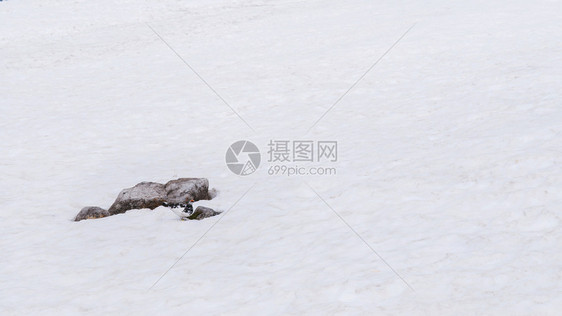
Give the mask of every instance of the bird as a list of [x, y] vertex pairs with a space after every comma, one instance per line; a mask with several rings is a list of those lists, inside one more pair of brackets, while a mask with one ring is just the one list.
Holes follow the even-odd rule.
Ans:
[[[183, 220], [187, 219], [187, 218], [193, 214], [193, 202], [196, 202], [192, 199], [188, 199], [190, 200], [185, 203], [170, 203], [164, 202], [162, 205], [166, 207], [170, 207], [173, 212], [177, 215]], [[177, 208], [183, 208], [183, 210], [177, 210]]]

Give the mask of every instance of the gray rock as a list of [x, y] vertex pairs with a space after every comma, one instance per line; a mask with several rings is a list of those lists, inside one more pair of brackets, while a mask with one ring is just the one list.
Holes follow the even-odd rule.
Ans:
[[80, 212], [75, 217], [74, 221], [80, 221], [86, 219], [93, 219], [105, 217], [110, 215], [110, 213], [106, 210], [99, 207], [92, 206], [89, 206], [82, 208]]
[[176, 180], [172, 180], [166, 183], [165, 187], [166, 195], [166, 201], [169, 203], [184, 203], [192, 199], [197, 201], [200, 200], [207, 200], [211, 198], [209, 195], [209, 181], [205, 178], [181, 178]]
[[[209, 181], [205, 178], [182, 178], [170, 181], [164, 185], [159, 183], [151, 182], [141, 182], [133, 187], [122, 190], [119, 194], [117, 198], [108, 210], [97, 207], [84, 207], [75, 218], [76, 221], [93, 218], [99, 218], [122, 213], [134, 209], [144, 209], [142, 208], [154, 209], [166, 202], [171, 203], [184, 203], [190, 200], [208, 200], [214, 198], [218, 193], [215, 189], [209, 190]], [[219, 214], [211, 209], [203, 207], [199, 212], [195, 211], [193, 215], [195, 220]]]
[[208, 190], [208, 200], [211, 200], [218, 196], [219, 193], [217, 189], [213, 188]]
[[210, 217], [215, 216], [219, 214], [221, 214], [221, 212], [214, 211], [213, 209], [206, 207], [202, 206], [198, 206], [193, 213], [193, 214], [188, 217], [188, 219], [193, 220], [199, 220]]
[[110, 215], [120, 214], [132, 209], [142, 209], [144, 208], [153, 209], [161, 205], [167, 200], [166, 190], [163, 184], [152, 182], [142, 182], [132, 187], [121, 191], [115, 201], [108, 210]]

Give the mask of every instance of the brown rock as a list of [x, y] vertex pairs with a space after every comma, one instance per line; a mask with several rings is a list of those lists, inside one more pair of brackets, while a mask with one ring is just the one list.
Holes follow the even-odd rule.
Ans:
[[105, 217], [110, 215], [110, 213], [106, 210], [99, 207], [92, 206], [89, 206], [82, 208], [80, 212], [75, 217], [74, 221], [78, 221], [86, 219], [93, 219]]
[[115, 201], [108, 210], [111, 215], [120, 214], [132, 209], [142, 209], [144, 208], [153, 209], [159, 206], [166, 201], [166, 192], [165, 187], [163, 184], [152, 182], [142, 182], [132, 187], [121, 191]]
[[193, 213], [193, 214], [188, 217], [187, 218], [191, 220], [199, 220], [221, 214], [221, 212], [214, 211], [213, 209], [206, 207], [202, 206], [198, 206]]
[[172, 180], [166, 183], [165, 187], [166, 193], [166, 201], [169, 203], [184, 203], [192, 199], [196, 201], [201, 200], [207, 200], [211, 198], [209, 195], [209, 181], [205, 178], [181, 178], [176, 180]]

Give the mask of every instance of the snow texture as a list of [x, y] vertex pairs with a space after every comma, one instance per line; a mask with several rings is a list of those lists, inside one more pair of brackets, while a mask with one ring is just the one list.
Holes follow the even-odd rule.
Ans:
[[[562, 30], [560, 1], [344, 1], [248, 0], [161, 1], [11, 0], [0, 3], [0, 232], [0, 315], [188, 315], [557, 315], [562, 308], [562, 256], [560, 252], [562, 191]], [[160, 182], [184, 176], [206, 177], [222, 194], [199, 204], [226, 212], [201, 221], [182, 221], [165, 207], [134, 211], [94, 220], [74, 222], [75, 213], [85, 205], [111, 205], [118, 191], [141, 181]], [[229, 171], [224, 162], [226, 149], [237, 140], [252, 140], [263, 153], [270, 139], [338, 140], [337, 175], [328, 177], [269, 177], [264, 158], [256, 173], [240, 178]], [[415, 22], [410, 32], [307, 134], [307, 130]], [[245, 119], [255, 133], [187, 67], [150, 28], [155, 30]], [[412, 290], [344, 223], [342, 219], [412, 286]], [[180, 258], [176, 265], [154, 285], [163, 273]], [[311, 186], [333, 211], [307, 185]]]

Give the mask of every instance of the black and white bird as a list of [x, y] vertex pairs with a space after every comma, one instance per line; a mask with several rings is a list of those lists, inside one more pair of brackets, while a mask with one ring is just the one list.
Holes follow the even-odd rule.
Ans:
[[[166, 207], [170, 207], [173, 212], [177, 215], [183, 220], [187, 219], [187, 218], [193, 214], [193, 204], [194, 200], [192, 199], [185, 203], [168, 203], [164, 202], [162, 205]], [[178, 208], [183, 208], [183, 210], [179, 210]]]

